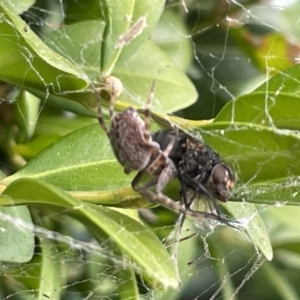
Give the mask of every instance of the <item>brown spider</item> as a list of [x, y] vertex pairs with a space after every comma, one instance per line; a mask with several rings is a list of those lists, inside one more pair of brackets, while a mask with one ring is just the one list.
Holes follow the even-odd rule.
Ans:
[[[109, 112], [111, 123], [109, 129], [103, 119], [99, 93], [95, 92], [98, 100], [98, 119], [99, 123], [108, 136], [114, 153], [118, 161], [124, 167], [124, 171], [127, 175], [132, 171], [139, 171], [132, 182], [132, 188], [152, 203], [159, 204], [179, 213], [197, 218], [207, 217], [222, 222], [231, 226], [230, 221], [222, 217], [217, 210], [217, 214], [190, 210], [191, 204], [198, 193], [207, 195], [210, 200], [214, 201], [214, 199], [210, 194], [205, 185], [202, 185], [201, 178], [191, 178], [191, 185], [185, 182], [190, 177], [182, 176], [185, 166], [179, 168], [179, 164], [172, 153], [177, 153], [178, 150], [184, 154], [183, 159], [186, 155], [181, 150], [188, 146], [181, 143], [182, 137], [187, 138], [182, 133], [178, 134], [178, 129], [173, 130], [173, 135], [171, 139], [166, 130], [165, 139], [169, 142], [163, 143], [161, 138], [161, 134], [151, 136], [150, 130], [151, 114], [151, 102], [155, 85], [155, 81], [153, 81], [147, 100], [144, 112], [144, 120], [139, 116], [136, 110], [131, 107], [120, 113], [115, 114], [114, 105], [117, 96], [119, 81], [115, 81], [114, 77], [108, 77], [106, 84], [106, 90], [110, 93]], [[174, 201], [162, 193], [163, 189], [168, 182], [174, 178], [178, 178], [181, 184], [183, 194], [184, 206], [179, 203]], [[143, 185], [139, 186], [140, 181], [147, 173], [154, 176], [150, 180]], [[186, 187], [191, 188], [195, 193], [191, 199], [187, 199]], [[155, 192], [151, 191], [149, 188], [155, 185]], [[187, 163], [195, 161], [189, 159], [188, 158]], [[216, 173], [212, 172], [211, 176], [215, 176]], [[181, 165], [186, 160], [182, 160]]]

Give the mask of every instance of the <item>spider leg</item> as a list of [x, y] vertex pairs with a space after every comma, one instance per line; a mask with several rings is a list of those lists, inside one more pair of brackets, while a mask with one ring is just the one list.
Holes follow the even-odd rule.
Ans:
[[[145, 190], [151, 186], [156, 185], [156, 194], [163, 195], [162, 192], [165, 186], [169, 181], [177, 176], [177, 170], [172, 160], [168, 158], [168, 152], [170, 152], [173, 146], [174, 142], [175, 141], [171, 141], [167, 147], [164, 152], [160, 152], [159, 156], [151, 163], [149, 167], [145, 170], [140, 171], [135, 177], [132, 182], [132, 186], [134, 190], [138, 191]], [[166, 165], [157, 176], [155, 175], [140, 188], [139, 189], [138, 185], [140, 181], [146, 172], [152, 174], [162, 165]], [[167, 200], [175, 203], [174, 201], [165, 196]]]
[[[176, 127], [176, 133], [172, 138], [164, 151], [159, 150], [159, 154], [158, 155], [152, 163], [147, 167], [147, 171], [149, 174], [153, 174], [161, 166], [165, 166], [165, 168], [169, 168], [171, 169], [165, 172], [170, 172], [170, 176], [175, 172], [177, 173], [176, 168], [174, 164], [169, 157], [169, 155], [173, 148], [175, 143], [178, 136], [178, 127]], [[160, 190], [161, 191], [167, 182], [174, 177], [172, 176], [164, 185]], [[165, 170], [163, 169], [162, 173]]]
[[138, 191], [139, 191], [140, 187], [139, 189], [139, 186], [138, 186], [142, 178], [146, 173], [146, 170], [142, 169], [144, 170], [139, 171], [132, 181], [131, 184], [131, 185], [133, 189], [133, 190]]
[[176, 212], [185, 213], [186, 211], [186, 209], [182, 207], [179, 203], [174, 201], [162, 193], [160, 194], [155, 193], [149, 189], [144, 187], [137, 187], [137, 191], [144, 197], [149, 201], [152, 203], [161, 205], [167, 208]]
[[96, 89], [95, 91], [95, 95], [97, 100], [97, 118], [100, 125], [107, 135], [109, 137], [110, 130], [109, 129], [106, 124], [104, 119], [103, 116], [101, 105], [101, 100], [100, 91]]
[[[139, 171], [132, 181], [131, 183], [132, 187], [135, 191], [139, 191], [139, 186], [138, 186], [140, 182], [143, 177], [143, 176], [147, 174], [146, 170], [143, 170]], [[157, 184], [159, 177], [154, 175], [154, 176], [147, 181], [142, 187], [144, 188], [148, 188], [153, 186]]]
[[[159, 175], [153, 175], [153, 177], [149, 179], [146, 183], [144, 183], [142, 187], [145, 188], [149, 188], [153, 186], [156, 186], [156, 192], [157, 194], [161, 194], [165, 186], [169, 181], [177, 176], [177, 172], [176, 168], [174, 164], [171, 160], [168, 160], [168, 165], [163, 169]], [[132, 182], [132, 186], [134, 190], [138, 190], [138, 185], [142, 178], [147, 172], [148, 174], [147, 170], [142, 170], [138, 172], [138, 173], [135, 177]]]
[[144, 112], [145, 117], [144, 118], [145, 128], [144, 126], [143, 139], [146, 144], [147, 143], [151, 140], [150, 126], [151, 122], [151, 104], [154, 93], [155, 86], [156, 82], [157, 81], [153, 80], [149, 93], [147, 98], [146, 105]]
[[119, 79], [112, 76], [109, 76], [105, 78], [105, 84], [104, 88], [99, 88], [95, 90], [95, 94], [97, 101], [97, 111], [98, 115], [97, 116], [99, 124], [108, 136], [110, 139], [110, 131], [105, 122], [102, 111], [100, 91], [104, 89], [105, 90], [110, 94], [109, 108], [110, 120], [114, 119], [115, 115], [114, 107], [115, 101], [117, 97], [121, 92], [123, 87], [121, 82]]
[[153, 175], [153, 177], [149, 179], [146, 183], [144, 183], [143, 187], [146, 188], [150, 188], [154, 186], [158, 183], [159, 177], [159, 175]]
[[[145, 114], [144, 123], [143, 137], [143, 142], [149, 149], [152, 153], [152, 156], [155, 157], [154, 161], [150, 163], [146, 170], [140, 170], [133, 180], [132, 183], [132, 188], [137, 191], [139, 190], [139, 183], [146, 172], [152, 175], [158, 170], [160, 166], [168, 165], [171, 161], [168, 157], [169, 152], [171, 151], [175, 142], [175, 137], [170, 143], [165, 151], [161, 151], [158, 143], [152, 141], [150, 130], [151, 116], [151, 102], [153, 97], [156, 80], [153, 80], [151, 88], [147, 99], [146, 106], [144, 114]], [[161, 180], [160, 186], [162, 186], [161, 191], [164, 186], [170, 179], [167, 179], [168, 173], [174, 173], [171, 171], [165, 171]], [[154, 179], [150, 179], [144, 186], [144, 188], [155, 184], [160, 180]]]
[[[156, 192], [161, 193], [167, 182], [176, 177], [177, 173], [176, 168], [174, 164], [168, 156], [172, 150], [178, 135], [178, 129], [176, 126], [176, 135], [172, 138], [164, 151], [161, 151], [158, 144], [152, 140], [150, 131], [151, 113], [151, 99], [152, 101], [155, 85], [155, 80], [154, 80], [151, 87], [146, 103], [144, 123], [145, 124], [143, 134], [143, 142], [151, 148], [152, 156], [156, 158], [149, 165], [146, 170], [146, 172], [152, 175], [159, 169], [162, 168], [162, 170], [157, 178], [153, 178], [151, 179], [143, 185], [143, 188], [150, 187], [156, 184]], [[132, 185], [133, 189], [138, 190], [138, 185], [145, 173], [140, 171], [132, 181]]]
[[173, 162], [169, 159], [168, 158], [168, 163], [166, 167], [163, 169], [159, 175], [158, 180], [156, 186], [156, 193], [158, 194], [162, 194], [162, 192], [167, 183], [172, 179], [174, 179], [177, 175], [177, 170]]
[[[186, 214], [184, 213], [180, 213], [176, 221], [174, 228], [171, 232], [166, 239], [166, 243], [167, 247], [180, 240], [181, 233], [181, 229], [182, 229]], [[182, 199], [182, 194], [180, 191], [180, 196], [181, 202], [180, 200], [181, 207], [183, 202]]]
[[213, 219], [219, 220], [219, 216], [209, 213], [190, 210], [188, 210], [184, 207], [182, 207], [180, 203], [174, 201], [165, 195], [163, 194], [157, 194], [146, 188], [142, 187], [138, 187], [138, 192], [148, 200], [153, 203], [162, 205], [163, 206], [171, 210], [197, 218], [210, 217]]
[[[144, 186], [140, 187], [139, 183], [144, 175], [146, 174], [147, 170], [140, 170], [134, 178], [131, 184], [133, 189], [138, 192], [145, 198], [152, 203], [161, 205], [169, 209], [177, 212], [184, 213], [186, 212], [186, 209], [182, 207], [179, 203], [174, 201], [163, 194], [161, 193], [155, 193], [151, 191], [148, 187], [153, 185], [154, 184], [158, 181], [160, 176], [152, 181], [152, 180], [146, 182]], [[165, 182], [165, 178], [164, 180], [160, 179], [164, 182]], [[163, 184], [159, 186], [161, 187]]]
[[111, 120], [114, 119], [115, 115], [114, 107], [116, 98], [117, 98], [115, 86], [114, 88], [114, 84], [113, 86], [112, 84], [110, 93], [109, 110], [110, 118]]
[[182, 214], [198, 219], [209, 218], [220, 222], [221, 223], [225, 224], [233, 228], [239, 228], [237, 227], [239, 223], [240, 222], [233, 220], [227, 219], [212, 213], [205, 212], [192, 210], [191, 209], [187, 210], [184, 206], [183, 208], [180, 203], [174, 201], [165, 195], [163, 194], [157, 194], [146, 188], [142, 187], [137, 187], [137, 191], [144, 197], [149, 201], [155, 204], [159, 204], [169, 209]]
[[[177, 136], [177, 135], [173, 137], [166, 149], [163, 151], [160, 150], [159, 145], [155, 142], [152, 141], [151, 136], [150, 128], [151, 120], [151, 104], [154, 93], [155, 85], [157, 80], [153, 80], [147, 100], [144, 112], [145, 118], [144, 116], [144, 121], [143, 142], [148, 145], [149, 145], [153, 153], [153, 156], [156, 157], [154, 161], [148, 166], [147, 171], [148, 173], [153, 174], [162, 164], [166, 164], [168, 157], [168, 156], [172, 149], [175, 143]], [[178, 129], [176, 126], [177, 133], [178, 135]]]
[[240, 223], [238, 221], [234, 220], [228, 219], [218, 214], [205, 212], [192, 210], [188, 210], [185, 214], [195, 218], [199, 218], [199, 217], [203, 218], [212, 219], [224, 224], [225, 224], [228, 226], [236, 229]]

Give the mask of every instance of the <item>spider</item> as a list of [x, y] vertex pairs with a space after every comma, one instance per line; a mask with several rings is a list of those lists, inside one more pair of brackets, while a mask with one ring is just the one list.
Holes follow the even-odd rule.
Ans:
[[[197, 218], [208, 217], [230, 225], [229, 221], [222, 217], [217, 209], [217, 214], [195, 211], [190, 208], [195, 197], [198, 193], [207, 195], [212, 202], [216, 206], [213, 198], [208, 190], [214, 187], [213, 194], [222, 197], [218, 199], [225, 201], [225, 192], [233, 187], [233, 177], [229, 167], [222, 163], [216, 153], [208, 147], [200, 143], [186, 134], [178, 133], [178, 128], [170, 130], [163, 130], [151, 135], [150, 131], [151, 113], [151, 101], [153, 96], [155, 85], [154, 80], [148, 95], [144, 112], [144, 120], [139, 116], [136, 110], [131, 107], [120, 113], [115, 114], [114, 105], [118, 93], [117, 85], [113, 77], [108, 77], [106, 84], [106, 89], [110, 93], [109, 112], [111, 122], [108, 128], [102, 114], [99, 91], [95, 91], [98, 102], [98, 119], [99, 123], [109, 138], [115, 156], [119, 162], [124, 167], [124, 171], [127, 175], [132, 171], [138, 171], [131, 184], [133, 189], [138, 192], [152, 203], [159, 204], [184, 215], [188, 215]], [[179, 203], [174, 201], [162, 193], [163, 189], [170, 180], [177, 177], [181, 184], [182, 194], [185, 206], [184, 207]], [[154, 176], [142, 186], [139, 185], [142, 179], [147, 173]], [[195, 192], [192, 197], [188, 197], [188, 188]], [[155, 192], [149, 190], [151, 186], [155, 186]], [[210, 149], [211, 157], [206, 154]], [[205, 148], [207, 151], [200, 152]], [[211, 166], [207, 166], [210, 162]]]

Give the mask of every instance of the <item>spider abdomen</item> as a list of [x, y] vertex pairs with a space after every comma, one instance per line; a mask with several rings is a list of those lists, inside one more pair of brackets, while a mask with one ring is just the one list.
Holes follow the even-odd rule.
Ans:
[[134, 109], [130, 107], [123, 112], [116, 115], [111, 123], [109, 134], [112, 147], [115, 155], [119, 162], [124, 168], [125, 173], [136, 170], [141, 170], [146, 168], [150, 161], [153, 153], [151, 148], [157, 148], [157, 153], [159, 149], [159, 144], [154, 142], [149, 144], [145, 143], [144, 133], [145, 129], [145, 124], [138, 114]]

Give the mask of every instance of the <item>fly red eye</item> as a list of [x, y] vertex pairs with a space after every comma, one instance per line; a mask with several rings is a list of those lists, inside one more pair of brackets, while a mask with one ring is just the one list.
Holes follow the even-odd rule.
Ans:
[[212, 179], [214, 184], [217, 185], [218, 185], [227, 181], [228, 176], [228, 172], [222, 164], [217, 164], [212, 171]]
[[221, 163], [218, 163], [213, 169], [211, 174], [213, 183], [215, 185], [217, 189], [220, 194], [226, 194], [230, 192], [234, 185], [234, 177], [231, 170], [228, 167]]

